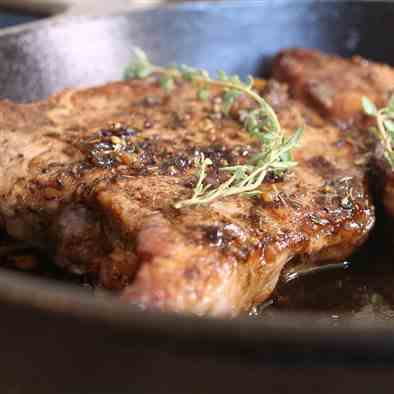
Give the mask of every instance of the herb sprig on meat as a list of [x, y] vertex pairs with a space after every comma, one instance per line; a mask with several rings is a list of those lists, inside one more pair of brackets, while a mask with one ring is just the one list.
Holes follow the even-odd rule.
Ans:
[[394, 139], [394, 96], [392, 96], [387, 106], [383, 108], [379, 109], [376, 106], [371, 100], [366, 97], [362, 97], [362, 106], [364, 111], [367, 115], [376, 119], [376, 126], [370, 128], [371, 132], [376, 136], [381, 143], [384, 149], [384, 155], [387, 161], [390, 165], [392, 170], [394, 170], [394, 153], [393, 149]]
[[136, 61], [126, 68], [125, 79], [143, 79], [155, 72], [159, 73], [161, 86], [168, 91], [173, 90], [177, 78], [193, 83], [198, 87], [197, 97], [202, 100], [209, 99], [208, 85], [218, 86], [224, 89], [222, 104], [222, 112], [227, 116], [239, 95], [246, 95], [257, 103], [258, 107], [244, 112], [241, 120], [245, 128], [250, 134], [261, 142], [260, 152], [249, 159], [248, 163], [244, 165], [221, 167], [220, 171], [229, 173], [228, 179], [216, 187], [203, 183], [207, 176], [207, 169], [212, 164], [211, 160], [202, 156], [197, 159], [195, 163], [198, 169], [198, 179], [192, 198], [173, 204], [177, 208], [182, 208], [188, 206], [207, 204], [219, 198], [240, 194], [249, 196], [259, 194], [259, 188], [269, 172], [282, 173], [297, 165], [292, 156], [292, 151], [298, 144], [303, 132], [302, 128], [297, 129], [290, 138], [285, 136], [276, 114], [269, 104], [253, 89], [254, 83], [253, 77], [249, 76], [247, 82], [242, 81], [237, 75], [229, 75], [219, 70], [217, 79], [212, 79], [207, 71], [193, 68], [185, 65], [162, 67], [153, 65], [141, 49], [135, 48]]

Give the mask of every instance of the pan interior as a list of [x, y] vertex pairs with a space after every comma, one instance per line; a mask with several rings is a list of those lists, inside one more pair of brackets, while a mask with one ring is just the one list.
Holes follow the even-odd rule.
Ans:
[[263, 76], [268, 74], [271, 57], [280, 49], [298, 46], [314, 48], [347, 56], [355, 54], [390, 63], [394, 62], [389, 40], [394, 9], [389, 3], [373, 2], [340, 2], [286, 1], [280, 0], [267, 2], [226, 2], [217, 4], [197, 3], [159, 8], [115, 16], [96, 18], [66, 18], [42, 24], [33, 29], [26, 29], [2, 35], [0, 42], [0, 96], [19, 101], [28, 101], [42, 99], [55, 92], [68, 87], [93, 85], [120, 78], [124, 67], [130, 60], [133, 47], [137, 45], [143, 48], [157, 64], [184, 63], [214, 72], [219, 69], [244, 76], [248, 74]]
[[[89, 86], [121, 78], [123, 70], [131, 58], [132, 49], [135, 45], [143, 48], [156, 63], [163, 64], [176, 62], [204, 68], [211, 72], [220, 69], [243, 76], [250, 74], [261, 76], [269, 76], [270, 60], [280, 49], [291, 47], [308, 47], [347, 56], [355, 54], [394, 65], [394, 53], [391, 49], [392, 23], [394, 16], [394, 5], [384, 2], [359, 2], [267, 1], [245, 5], [241, 2], [222, 3], [218, 4], [204, 3], [188, 4], [148, 10], [108, 17], [60, 19], [55, 22], [44, 22], [34, 27], [2, 34], [0, 41], [0, 96], [22, 102], [42, 99], [55, 92], [68, 87]], [[305, 287], [304, 292], [309, 292], [311, 287]], [[368, 260], [374, 259], [371, 251]], [[48, 295], [53, 289], [48, 287]], [[282, 317], [278, 319], [279, 326]]]

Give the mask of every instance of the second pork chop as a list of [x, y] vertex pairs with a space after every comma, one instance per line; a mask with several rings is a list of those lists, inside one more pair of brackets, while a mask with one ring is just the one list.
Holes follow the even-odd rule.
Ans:
[[394, 93], [394, 69], [386, 65], [370, 61], [357, 56], [350, 59], [346, 59], [322, 53], [316, 50], [304, 49], [289, 49], [278, 55], [274, 63], [273, 72], [274, 77], [287, 83], [293, 97], [304, 102], [309, 106], [316, 109], [326, 118], [335, 123], [348, 134], [348, 139], [362, 152], [367, 156], [373, 154], [374, 162], [380, 173], [379, 182], [372, 182], [378, 185], [379, 193], [388, 212], [394, 217], [394, 173], [392, 168], [384, 157], [381, 144], [377, 144], [368, 129], [375, 123], [363, 112], [362, 103], [362, 97], [367, 97], [379, 107], [385, 107]]

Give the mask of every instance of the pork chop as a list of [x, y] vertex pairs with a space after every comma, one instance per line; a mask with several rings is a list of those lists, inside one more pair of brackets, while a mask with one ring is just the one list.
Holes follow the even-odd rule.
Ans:
[[361, 103], [363, 95], [369, 98], [379, 107], [385, 107], [394, 92], [394, 69], [386, 65], [370, 61], [357, 56], [347, 59], [325, 54], [315, 50], [305, 49], [291, 49], [284, 51], [278, 55], [274, 63], [273, 70], [274, 77], [287, 83], [293, 97], [318, 110], [322, 116], [331, 120], [348, 133], [350, 138], [367, 155], [373, 153], [375, 167], [379, 173], [377, 185], [378, 191], [388, 212], [394, 217], [394, 172], [384, 157], [382, 146], [374, 141], [368, 129], [374, 122], [363, 113]]
[[[366, 185], [364, 170], [354, 164], [358, 157], [353, 145], [347, 142], [341, 130], [331, 125], [303, 104], [289, 99], [286, 87], [274, 82], [268, 82], [262, 93], [273, 106], [286, 133], [290, 135], [298, 126], [306, 126], [300, 146], [294, 153], [299, 166], [282, 177], [268, 175], [261, 187], [261, 195], [249, 198], [238, 195], [217, 200], [210, 204], [179, 209], [174, 208], [174, 202], [190, 197], [196, 183], [194, 158], [202, 152], [214, 162], [207, 179], [213, 184], [218, 182], [217, 166], [241, 163], [258, 148], [257, 142], [242, 128], [235, 110], [229, 118], [220, 113], [221, 91], [213, 87], [208, 101], [196, 99], [196, 89], [186, 82], [178, 81], [170, 94], [161, 88], [156, 75], [142, 81], [117, 82], [84, 90], [67, 90], [44, 101], [31, 104], [0, 103], [0, 221], [9, 234], [47, 252], [58, 265], [71, 272], [86, 275], [99, 286], [119, 291], [123, 300], [144, 307], [203, 315], [234, 316], [264, 301], [271, 293], [285, 264], [294, 258], [303, 258], [317, 264], [322, 261], [337, 261], [346, 257], [365, 239], [374, 222], [374, 211]], [[240, 109], [246, 100], [240, 97]]]

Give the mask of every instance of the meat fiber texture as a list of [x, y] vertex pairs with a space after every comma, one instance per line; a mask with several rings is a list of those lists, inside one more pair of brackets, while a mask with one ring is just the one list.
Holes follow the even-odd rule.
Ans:
[[0, 103], [0, 222], [10, 235], [46, 252], [56, 264], [71, 272], [85, 275], [98, 286], [117, 291], [122, 300], [145, 308], [213, 316], [235, 316], [266, 300], [276, 286], [283, 267], [289, 261], [301, 260], [316, 264], [343, 260], [365, 240], [374, 223], [374, 210], [366, 184], [365, 167], [356, 164], [361, 154], [344, 132], [303, 103], [289, 98], [286, 86], [271, 80], [263, 85], [262, 94], [275, 109], [285, 133], [290, 136], [297, 127], [305, 127], [299, 147], [293, 152], [299, 166], [280, 177], [269, 174], [260, 188], [261, 195], [249, 198], [240, 195], [219, 199], [209, 204], [176, 209], [173, 203], [191, 197], [196, 181], [194, 159], [202, 153], [213, 161], [206, 181], [217, 186], [223, 175], [217, 168], [245, 162], [250, 154], [258, 152], [259, 144], [242, 128], [238, 111], [251, 105], [244, 97], [239, 98], [230, 116], [224, 116], [221, 111], [222, 90], [211, 88], [209, 101], [197, 100], [196, 89], [189, 83], [178, 80], [170, 93], [161, 88], [157, 75], [147, 79], [112, 83], [99, 87], [82, 90], [67, 90], [44, 101], [30, 104]]

